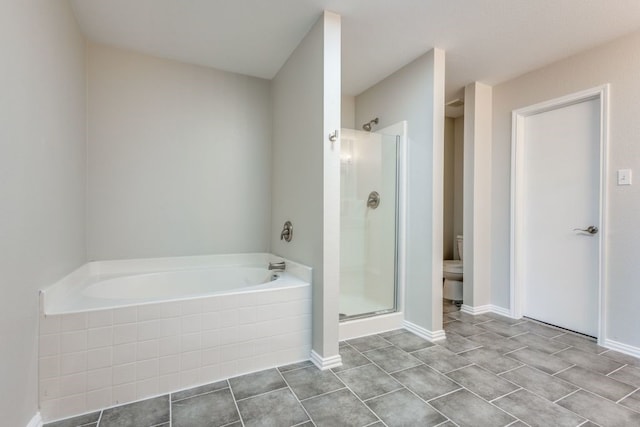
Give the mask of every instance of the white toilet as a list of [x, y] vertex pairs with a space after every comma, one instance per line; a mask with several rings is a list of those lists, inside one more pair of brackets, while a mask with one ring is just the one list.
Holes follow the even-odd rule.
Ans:
[[444, 278], [443, 293], [443, 298], [448, 300], [457, 301], [463, 301], [463, 236], [459, 234], [456, 238], [458, 251], [460, 260], [447, 260], [443, 261], [443, 274]]

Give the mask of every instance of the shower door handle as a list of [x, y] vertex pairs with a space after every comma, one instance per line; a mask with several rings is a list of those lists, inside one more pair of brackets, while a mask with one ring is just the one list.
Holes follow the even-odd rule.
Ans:
[[572, 231], [576, 231], [586, 233], [593, 235], [597, 234], [599, 230], [598, 227], [594, 226], [590, 226], [585, 229], [581, 229], [577, 228]]

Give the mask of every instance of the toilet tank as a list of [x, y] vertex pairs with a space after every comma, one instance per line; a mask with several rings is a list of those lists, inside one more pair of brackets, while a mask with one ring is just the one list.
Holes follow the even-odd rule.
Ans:
[[458, 235], [457, 237], [456, 235], [457, 247], [460, 260], [463, 260], [463, 237], [462, 235]]

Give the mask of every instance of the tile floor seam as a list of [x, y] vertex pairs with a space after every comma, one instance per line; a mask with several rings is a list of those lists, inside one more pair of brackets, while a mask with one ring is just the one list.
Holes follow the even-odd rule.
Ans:
[[574, 346], [571, 346], [570, 344], [570, 346], [564, 349], [562, 349], [552, 353], [549, 354], [554, 355], [555, 355], [562, 352], [573, 349], [576, 350], [581, 351], [587, 353], [589, 353]]
[[591, 423], [598, 427], [603, 427], [600, 424], [596, 423], [593, 421], [589, 419], [585, 419], [585, 421], [578, 426], [576, 427], [580, 427], [583, 426], [588, 423]]
[[[631, 411], [636, 413], [640, 413], [640, 411], [621, 405], [615, 401], [607, 397], [603, 396], [598, 393], [594, 391], [592, 391], [582, 387], [580, 387], [581, 390], [592, 395], [615, 405], [623, 407]], [[579, 387], [577, 384], [571, 383], [569, 383], [577, 387]]]
[[[382, 418], [365, 403], [348, 385], [337, 375], [336, 376], [354, 396], [385, 426], [388, 427]], [[372, 364], [382, 371], [386, 373], [382, 368], [373, 361], [371, 361]], [[396, 381], [405, 389], [407, 388], [401, 383], [394, 378], [387, 374]], [[360, 354], [365, 355], [361, 351]], [[394, 390], [395, 392], [401, 388]]]
[[251, 399], [256, 397], [263, 396], [270, 393], [281, 390], [287, 388], [291, 388], [287, 385], [276, 389], [270, 390], [265, 392], [250, 396], [242, 398], [243, 399], [235, 399], [235, 395], [234, 398], [235, 401], [240, 402], [247, 400], [247, 399]]
[[205, 395], [209, 394], [228, 389], [230, 387], [228, 386], [220, 389], [211, 390], [207, 392], [200, 393], [192, 395], [187, 397], [181, 398], [175, 400], [171, 400], [171, 394], [173, 394], [172, 392], [170, 395], [170, 403], [174, 403], [181, 402], [188, 399]]
[[506, 337], [507, 339], [511, 339], [527, 334], [531, 332], [527, 331], [524, 331], [526, 332], [523, 332], [519, 334], [514, 335], [510, 337]]
[[[617, 401], [616, 400], [616, 404], [620, 404], [621, 400], [622, 401], [633, 394], [637, 392], [640, 388], [636, 388], [636, 389], [624, 396]], [[636, 412], [640, 412], [640, 411], [636, 411]]]
[[507, 356], [507, 355], [512, 353], [523, 349], [528, 348], [528, 346], [524, 345], [522, 347], [509, 351], [503, 354], [503, 356]]
[[393, 393], [403, 389], [407, 389], [407, 387], [403, 384], [399, 382], [400, 387], [397, 388], [393, 390], [388, 391], [376, 396], [365, 399], [363, 401], [366, 405], [366, 402], [385, 396], [389, 395]]
[[349, 387], [345, 385], [345, 386], [338, 389], [325, 392], [322, 393], [314, 396], [311, 396], [307, 398], [299, 400], [301, 403], [318, 397], [325, 396], [332, 393], [343, 390], [346, 388], [347, 389], [350, 391], [352, 391]]
[[[577, 366], [578, 365], [574, 364], [570, 366], [554, 373], [549, 375], [556, 377], [554, 376], [557, 376], [559, 374], [564, 372]], [[566, 380], [564, 380], [571, 383], [572, 384], [570, 381]], [[574, 384], [577, 386], [579, 385]], [[568, 361], [567, 363], [569, 363]]]
[[391, 343], [389, 343], [389, 345], [383, 347], [379, 347], [367, 350], [363, 352], [361, 351], [359, 352], [363, 355], [365, 355], [365, 353], [371, 352], [384, 349], [391, 347], [393, 347], [395, 346]]
[[[370, 362], [364, 364], [348, 368], [338, 371], [336, 372], [332, 370], [336, 368], [332, 368], [331, 371], [331, 372], [337, 375], [337, 374], [350, 371], [354, 369], [369, 365], [369, 364], [374, 363], [369, 359], [368, 358], [366, 359]], [[361, 355], [363, 354], [361, 353], [360, 353]]]
[[603, 427], [601, 425], [597, 423], [593, 420], [584, 415], [582, 415], [570, 409], [558, 404], [557, 402], [566, 398], [580, 391], [584, 391], [583, 392], [592, 394], [596, 396], [601, 397], [600, 396], [587, 390], [578, 387], [578, 389], [555, 401], [553, 403], [557, 404], [561, 407], [578, 416], [585, 419], [585, 421], [578, 426], [577, 427], [581, 426], [589, 422], [593, 423], [594, 424], [599, 427]]
[[551, 402], [556, 404], [558, 404], [556, 403], [580, 391], [585, 391], [585, 390], [571, 383], [568, 383], [578, 388], [576, 390], [572, 391], [565, 395]]
[[100, 412], [97, 423], [96, 424], [97, 427], [101, 426], [100, 425], [100, 421], [101, 422], [104, 411], [105, 410], [100, 410]]
[[[307, 416], [308, 418], [313, 424], [315, 426], [316, 423], [313, 420], [313, 419], [298, 397], [297, 395], [284, 376], [283, 373], [278, 370], [279, 373], [285, 383], [296, 400]], [[335, 374], [334, 372], [334, 376], [339, 379]], [[341, 389], [336, 390], [334, 391], [342, 390], [342, 387]]]
[[527, 365], [525, 363], [516, 360], [516, 362], [521, 363], [521, 365], [507, 370], [499, 373], [497, 373], [495, 374], [499, 376], [508, 373], [521, 368]]
[[434, 397], [428, 400], [425, 400], [426, 403], [430, 403], [432, 401], [440, 398], [445, 397], [461, 390], [465, 390], [467, 389], [455, 382], [456, 381], [451, 380], [453, 382], [460, 387], [456, 389], [445, 393], [441, 395]]
[[609, 376], [618, 371], [628, 366], [630, 366], [625, 364], [626, 365], [624, 365], [620, 367], [615, 369], [607, 374], [605, 375], [608, 376]]
[[[499, 407], [492, 402], [496, 400], [518, 390], [513, 390], [513, 391], [502, 396], [496, 398], [491, 401], [488, 400], [471, 390], [463, 386], [463, 389], [478, 398], [501, 411], [509, 415], [514, 418], [514, 422], [519, 421], [527, 425], [524, 421], [504, 409]], [[524, 389], [516, 384], [512, 383], [504, 378], [505, 381], [509, 382], [520, 389]], [[514, 423], [512, 421], [509, 425]]]
[[242, 415], [239, 409], [238, 402], [233, 391], [233, 389], [230, 381], [227, 378], [226, 382], [227, 381], [229, 388], [234, 404], [236, 410], [242, 427], [246, 426], [245, 425]]
[[[450, 418], [436, 408], [404, 384], [398, 381], [402, 386], [402, 387], [421, 401], [434, 410], [438, 413], [442, 415], [446, 420], [443, 423], [447, 420], [450, 420]], [[396, 392], [401, 389], [399, 389], [393, 391]], [[388, 394], [393, 393], [393, 392], [389, 392], [391, 393], [386, 393]], [[445, 395], [440, 396], [441, 397]]]
[[[505, 426], [505, 427], [512, 424], [517, 421], [519, 421], [527, 425], [529, 425], [516, 416], [504, 409], [499, 407], [490, 401], [482, 397], [473, 391], [465, 387], [464, 390], [470, 393], [488, 404], [509, 415], [514, 418], [514, 421], [506, 425]], [[498, 399], [497, 397], [496, 399], [492, 399], [494, 400]], [[509, 394], [511, 393], [506, 393]]]
[[493, 403], [493, 402], [502, 398], [510, 395], [519, 391], [523, 390], [528, 391], [523, 388], [524, 387], [518, 386], [519, 388], [515, 390], [513, 390], [495, 398], [491, 400], [488, 400], [489, 403]]
[[443, 372], [439, 372], [442, 374], [446, 376], [448, 374], [455, 371], [466, 368], [475, 364], [476, 363], [472, 362], [467, 365], [449, 371]]

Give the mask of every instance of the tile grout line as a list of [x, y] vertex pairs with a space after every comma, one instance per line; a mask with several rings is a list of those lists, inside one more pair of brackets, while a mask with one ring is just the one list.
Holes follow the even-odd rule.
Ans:
[[[205, 392], [192, 395], [187, 397], [181, 398], [172, 401], [170, 396], [170, 403], [174, 403], [181, 402], [188, 399], [203, 396], [209, 394], [215, 393], [230, 388], [228, 385], [227, 386], [219, 389], [212, 390]], [[173, 394], [177, 394], [175, 393], [170, 393], [170, 395]]]
[[518, 387], [517, 389], [504, 394], [493, 399], [488, 401], [490, 403], [492, 403], [502, 398], [510, 395], [522, 390], [526, 390], [521, 386], [517, 385]]
[[[302, 403], [302, 402], [292, 388], [284, 376], [283, 373], [278, 370], [279, 373], [282, 379], [285, 383], [287, 387], [298, 403], [305, 413], [309, 421], [311, 421], [314, 425], [315, 427], [316, 423], [315, 422], [305, 407]], [[342, 389], [343, 388], [336, 390], [333, 391], [337, 391]], [[311, 365], [314, 366], [315, 368], [315, 365]]]
[[618, 404], [625, 399], [633, 394], [639, 390], [640, 390], [640, 388], [636, 388], [636, 389], [624, 396], [614, 403]]
[[611, 375], [618, 371], [619, 371], [624, 368], [628, 366], [627, 364], [626, 364], [622, 366], [616, 369], [615, 369], [607, 374], [604, 375], [608, 377]]
[[[589, 422], [590, 422], [600, 427], [602, 427], [601, 425], [597, 423], [593, 420], [570, 409], [556, 403], [580, 391], [587, 392], [585, 393], [595, 394], [590, 392], [587, 390], [580, 388], [582, 387], [575, 386], [579, 388], [578, 389], [552, 402], [553, 403], [580, 417], [585, 419], [585, 421], [578, 426], [580, 426], [584, 425]], [[601, 396], [597, 395], [595, 395], [599, 397]]]
[[240, 420], [241, 426], [245, 427], [245, 424], [241, 413], [239, 409], [237, 400], [233, 391], [231, 384], [231, 383], [228, 378], [227, 381], [232, 398], [237, 412]]
[[558, 373], [559, 374], [569, 370], [570, 369], [577, 366], [576, 364], [572, 364], [572, 365], [568, 367], [556, 372], [550, 375], [556, 377]]
[[451, 381], [453, 382], [460, 387], [456, 389], [443, 394], [432, 398], [428, 400], [426, 400], [422, 399], [427, 403], [429, 403], [437, 399], [439, 399], [447, 396], [457, 392], [461, 390], [466, 390], [465, 388], [456, 382], [452, 380]]
[[496, 374], [496, 375], [500, 376], [507, 373], [514, 371], [523, 367], [527, 365], [522, 362], [514, 359], [510, 359], [510, 360], [514, 360], [519, 363], [521, 363], [521, 365], [516, 367]]
[[[366, 402], [359, 397], [337, 374], [336, 376], [355, 397], [373, 414], [377, 417], [384, 426], [388, 427], [382, 418], [365, 403]], [[379, 369], [384, 373], [400, 384], [401, 387], [397, 389], [389, 392], [383, 394], [389, 394], [395, 392], [399, 390], [404, 389], [408, 390], [408, 388], [403, 384], [390, 375], [376, 363], [371, 360], [371, 364], [375, 366]], [[366, 400], [371, 400], [380, 396], [375, 396]], [[364, 356], [364, 353], [356, 349], [358, 351]], [[449, 418], [445, 416], [445, 418]], [[393, 343], [390, 344], [393, 345]]]
[[564, 351], [569, 350], [573, 348], [573, 349], [577, 349], [575, 347], [571, 346], [568, 347], [564, 349], [559, 350], [555, 352], [549, 354], [554, 356]]
[[[585, 391], [580, 387], [576, 386], [577, 388], [577, 389], [551, 402], [557, 404], [557, 402], [566, 398], [580, 391]], [[572, 383], [571, 385], [573, 385]]]
[[[450, 420], [450, 418], [436, 408], [431, 405], [425, 400], [423, 399], [404, 384], [396, 379], [397, 378], [393, 377], [389, 374], [377, 364], [373, 361], [371, 361], [372, 364], [398, 382], [402, 387], [391, 392], [386, 393], [384, 394], [389, 394], [397, 391], [403, 389], [407, 390], [410, 393], [423, 402], [429, 407], [436, 411], [438, 413], [442, 415], [446, 420]], [[429, 368], [434, 370], [437, 373], [448, 379], [453, 382], [457, 385], [461, 387], [463, 387], [461, 385], [451, 379], [440, 373], [434, 369], [429, 367]], [[373, 413], [380, 419], [386, 427], [386, 423], [372, 410]], [[370, 400], [381, 396], [378, 396], [367, 399]], [[403, 351], [408, 354], [410, 354], [411, 353], [405, 351], [405, 350], [400, 349]], [[435, 399], [443, 396], [439, 396], [434, 398]], [[428, 346], [430, 347], [426, 347], [426, 348], [430, 348], [434, 346]], [[357, 398], [360, 399], [359, 396], [356, 395]], [[424, 350], [422, 349], [418, 350], [415, 351], [417, 351]], [[427, 365], [423, 363], [423, 365], [427, 366], [429, 365]], [[454, 393], [452, 392], [450, 393], [446, 393], [449, 394]], [[433, 345], [438, 345], [437, 343]], [[362, 402], [366, 405], [364, 401]], [[446, 422], [445, 420], [443, 423]]]

